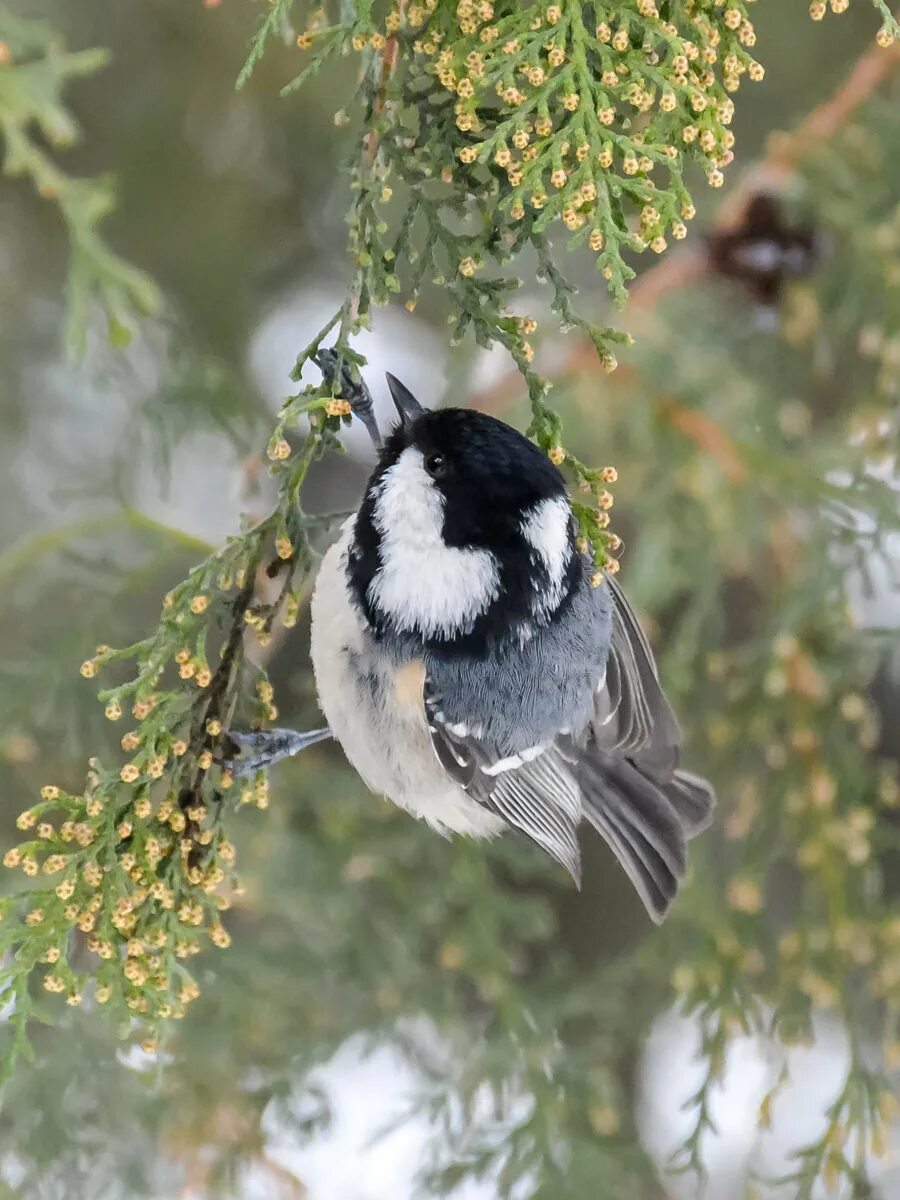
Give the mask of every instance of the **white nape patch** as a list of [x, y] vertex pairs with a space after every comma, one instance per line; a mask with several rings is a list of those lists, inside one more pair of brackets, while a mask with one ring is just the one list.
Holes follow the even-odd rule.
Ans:
[[507, 771], [516, 769], [533, 760], [543, 753], [545, 746], [537, 745], [526, 749], [519, 753], [499, 760], [490, 766], [481, 766], [480, 770], [485, 774], [492, 777]]
[[553, 612], [562, 601], [565, 573], [571, 558], [572, 551], [569, 539], [571, 512], [568, 502], [563, 496], [543, 500], [533, 507], [524, 519], [521, 526], [523, 535], [546, 570], [549, 578], [548, 588], [537, 598], [535, 606], [538, 612]]
[[450, 724], [446, 726], [449, 733], [455, 737], [464, 738], [468, 735], [468, 726], [464, 723], [460, 722], [455, 724]]
[[379, 483], [372, 519], [381, 536], [381, 564], [369, 587], [369, 599], [403, 629], [416, 631], [425, 636], [450, 636], [467, 630], [499, 595], [499, 572], [496, 558], [486, 550], [449, 547], [443, 542], [444, 498], [424, 469], [422, 453], [412, 446], [404, 450], [395, 464], [387, 470]]

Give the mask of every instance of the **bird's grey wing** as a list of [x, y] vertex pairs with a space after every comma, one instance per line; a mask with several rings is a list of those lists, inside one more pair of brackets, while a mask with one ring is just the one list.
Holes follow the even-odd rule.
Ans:
[[581, 787], [585, 817], [609, 843], [631, 879], [654, 921], [662, 920], [686, 871], [686, 842], [710, 823], [714, 801], [712, 790], [704, 780], [678, 768], [682, 738], [675, 717], [661, 687], [650, 647], [625, 597], [613, 581], [609, 580], [613, 603], [611, 642], [605, 682], [595, 699], [593, 720], [578, 763], [577, 776]]
[[[681, 737], [675, 718], [662, 690], [650, 647], [620, 589], [609, 579], [609, 588], [579, 592], [569, 627], [553, 627], [516, 654], [514, 670], [499, 661], [464, 673], [442, 666], [434, 679], [426, 672], [425, 696], [426, 714], [436, 754], [450, 776], [474, 798], [527, 835], [580, 880], [577, 828], [583, 815], [611, 846], [655, 921], [662, 920], [686, 871], [686, 841], [710, 823], [714, 795], [705, 781], [678, 769]], [[527, 726], [532, 744], [520, 741], [511, 751], [505, 738], [486, 736], [475, 714], [489, 710], [477, 697], [482, 690], [503, 694], [503, 711], [516, 713], [516, 734]], [[541, 697], [541, 719], [536, 722], [531, 697]]]
[[581, 869], [577, 832], [582, 816], [580, 789], [563, 746], [550, 737], [546, 744], [527, 748], [517, 754], [502, 754], [481, 735], [477, 725], [447, 720], [444, 700], [432, 682], [426, 678], [424, 696], [427, 722], [434, 750], [443, 768], [472, 798], [528, 837], [568, 870], [576, 883], [580, 885]]
[[660, 683], [652, 651], [632, 609], [618, 585], [608, 579], [613, 605], [611, 638], [605, 683], [596, 695], [591, 730], [593, 746], [605, 755], [625, 757], [643, 774], [672, 788], [686, 835], [692, 837], [710, 823], [713, 802], [712, 793], [704, 780], [679, 768], [682, 737], [677, 721]]
[[652, 652], [644, 634], [624, 594], [612, 578], [607, 581], [613, 601], [611, 637], [605, 682], [595, 698], [593, 728], [598, 746], [604, 750], [629, 754], [639, 752], [648, 765], [671, 771], [677, 765], [681, 736], [675, 717], [660, 685]]

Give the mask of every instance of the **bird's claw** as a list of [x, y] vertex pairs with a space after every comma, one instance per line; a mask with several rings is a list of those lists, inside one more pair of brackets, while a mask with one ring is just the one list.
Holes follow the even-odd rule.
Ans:
[[331, 737], [331, 729], [325, 728], [304, 732], [287, 729], [278, 729], [254, 731], [228, 730], [228, 738], [239, 750], [247, 752], [243, 757], [223, 760], [222, 765], [238, 779], [267, 768], [281, 760], [295, 755], [310, 746]]
[[315, 355], [315, 361], [320, 368], [326, 381], [332, 386], [337, 381], [341, 396], [349, 402], [353, 415], [363, 422], [377, 450], [381, 445], [381, 438], [374, 412], [374, 403], [371, 393], [363, 380], [354, 378], [351, 366], [333, 347], [319, 348]]

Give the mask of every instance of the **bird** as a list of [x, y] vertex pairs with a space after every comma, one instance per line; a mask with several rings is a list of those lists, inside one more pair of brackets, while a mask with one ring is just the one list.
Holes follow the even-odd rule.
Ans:
[[[514, 829], [544, 851], [581, 886], [580, 826], [587, 824], [607, 841], [655, 923], [662, 922], [686, 873], [686, 844], [711, 823], [715, 796], [708, 782], [680, 767], [681, 733], [662, 689], [651, 649], [621, 589], [608, 573], [598, 573], [591, 554], [583, 552], [563, 475], [542, 450], [502, 420], [465, 407], [424, 408], [399, 380], [388, 374], [388, 385], [400, 420], [384, 439], [372, 424], [368, 390], [356, 384], [355, 398], [379, 455], [359, 506], [321, 562], [311, 600], [311, 656], [319, 702], [328, 727], [308, 733], [272, 729], [235, 738], [251, 755], [235, 769], [254, 769], [332, 736], [368, 787], [444, 834], [488, 839]], [[340, 390], [354, 401], [352, 380], [344, 370]], [[337, 366], [326, 354], [323, 369]]]

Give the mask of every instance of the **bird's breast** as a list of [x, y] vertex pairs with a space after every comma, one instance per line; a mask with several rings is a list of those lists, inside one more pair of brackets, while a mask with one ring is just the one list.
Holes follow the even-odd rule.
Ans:
[[346, 571], [346, 555], [351, 527], [323, 558], [311, 603], [311, 653], [320, 707], [348, 759], [370, 789], [384, 795], [442, 831], [487, 836], [499, 831], [503, 824], [471, 798], [444, 773], [431, 744], [423, 705], [424, 662], [412, 652], [405, 656], [390, 654], [369, 634], [351, 597]]

